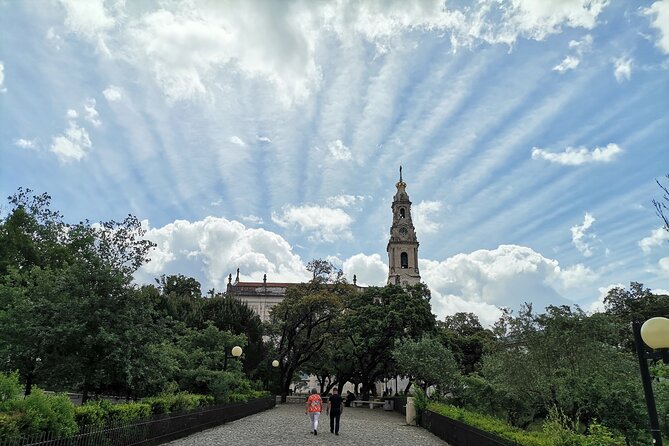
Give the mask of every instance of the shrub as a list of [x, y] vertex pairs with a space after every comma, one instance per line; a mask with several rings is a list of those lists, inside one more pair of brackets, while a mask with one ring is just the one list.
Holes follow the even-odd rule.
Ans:
[[619, 446], [624, 444], [624, 440], [613, 436], [606, 428], [596, 423], [591, 424], [591, 435], [580, 435], [570, 430], [569, 425], [556, 413], [549, 417], [545, 423], [542, 432], [529, 432], [511, 426], [498, 419], [468, 411], [464, 409], [444, 404], [428, 403], [428, 409], [434, 412], [456, 420], [511, 441], [520, 446]]
[[211, 384], [212, 393], [217, 403], [226, 403], [231, 402], [231, 394], [240, 394], [249, 395], [252, 391], [250, 382], [241, 374], [233, 372], [223, 372], [217, 376], [215, 380]]
[[144, 398], [142, 402], [151, 405], [151, 413], [156, 414], [160, 414], [183, 410], [187, 410], [212, 404], [214, 401], [214, 397], [207, 395], [201, 395], [191, 394], [184, 392], [174, 394], [166, 394], [154, 397]]
[[20, 430], [23, 435], [36, 435], [42, 432], [49, 431], [53, 432], [57, 436], [64, 436], [71, 435], [77, 432], [78, 428], [74, 418], [74, 407], [66, 395], [46, 395], [41, 389], [35, 389], [29, 396], [24, 399], [17, 399], [10, 401], [8, 406], [11, 412], [19, 413], [18, 425]]
[[414, 404], [416, 412], [416, 421], [420, 424], [422, 417], [423, 412], [426, 410], [428, 403], [428, 398], [426, 394], [422, 388], [416, 386], [414, 390]]
[[88, 426], [92, 425], [97, 426], [103, 425], [107, 414], [107, 410], [103, 408], [99, 401], [95, 401], [91, 402], [87, 402], [85, 405], [75, 407], [75, 420], [80, 427]]
[[19, 381], [18, 371], [10, 373], [0, 373], [0, 411], [2, 411], [5, 403], [9, 401], [17, 398], [20, 396], [22, 387]]
[[0, 413], [0, 438], [12, 441], [13, 440], [18, 440], [21, 435], [21, 431], [19, 425], [22, 415], [18, 413]]
[[109, 423], [126, 423], [141, 420], [147, 418], [151, 415], [151, 404], [141, 403], [127, 403], [110, 405], [109, 409], [106, 416], [106, 421]]

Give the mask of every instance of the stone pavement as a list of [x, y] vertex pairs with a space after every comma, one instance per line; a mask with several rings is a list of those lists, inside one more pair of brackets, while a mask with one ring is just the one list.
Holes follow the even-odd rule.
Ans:
[[329, 416], [323, 412], [319, 421], [318, 436], [311, 435], [309, 418], [304, 413], [304, 405], [295, 403], [290, 404], [278, 404], [275, 408], [168, 443], [167, 446], [216, 446], [229, 445], [240, 446], [279, 445], [291, 446], [297, 445], [388, 446], [448, 446], [445, 442], [421, 427], [405, 426], [405, 418], [400, 414], [379, 409], [359, 408], [345, 408], [341, 417], [339, 437], [329, 432]]

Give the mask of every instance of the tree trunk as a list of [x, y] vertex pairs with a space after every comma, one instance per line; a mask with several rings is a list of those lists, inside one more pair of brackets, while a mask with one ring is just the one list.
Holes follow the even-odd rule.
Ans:
[[24, 397], [26, 397], [30, 395], [31, 394], [33, 381], [34, 376], [32, 372], [29, 372], [26, 377], [26, 384], [25, 388]]

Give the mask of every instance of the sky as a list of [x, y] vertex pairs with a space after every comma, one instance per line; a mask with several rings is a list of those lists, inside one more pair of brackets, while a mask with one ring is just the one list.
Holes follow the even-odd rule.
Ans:
[[432, 293], [432, 309], [439, 318], [461, 311], [476, 313], [486, 326], [494, 322], [503, 307], [516, 310], [527, 301], [539, 312], [548, 305], [578, 305], [586, 311], [598, 311], [609, 288], [637, 281], [658, 292], [669, 290], [669, 237], [651, 202], [663, 196], [656, 182], [669, 173], [669, 1], [541, 0], [419, 1], [204, 1], [0, 0], [0, 192], [5, 198], [21, 187], [51, 194], [53, 204], [70, 222], [120, 220], [130, 213], [142, 220], [149, 238], [158, 245], [135, 278], [141, 284], [164, 274], [183, 274], [200, 280], [203, 290], [224, 290], [228, 276], [239, 268], [241, 280], [300, 281], [310, 278], [305, 266], [312, 258], [328, 259], [363, 285], [385, 285], [388, 273], [386, 246], [392, 221], [391, 204], [401, 164], [418, 237], [420, 274]]

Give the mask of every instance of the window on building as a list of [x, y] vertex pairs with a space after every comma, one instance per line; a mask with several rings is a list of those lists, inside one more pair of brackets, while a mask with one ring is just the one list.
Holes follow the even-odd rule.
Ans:
[[405, 210], [404, 208], [400, 208], [400, 218], [404, 219], [405, 217]]
[[401, 263], [401, 268], [405, 269], [408, 268], [408, 255], [406, 252], [402, 252], [401, 255], [400, 259]]

